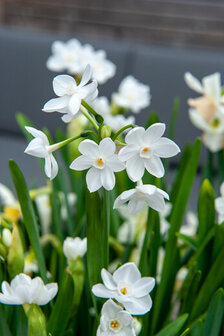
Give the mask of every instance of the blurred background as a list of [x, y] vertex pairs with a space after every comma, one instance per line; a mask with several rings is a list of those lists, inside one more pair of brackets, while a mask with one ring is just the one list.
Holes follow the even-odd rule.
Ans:
[[150, 111], [154, 110], [158, 112], [161, 121], [169, 123], [174, 97], [180, 97], [180, 109], [175, 136], [175, 140], [182, 148], [188, 142], [192, 140], [201, 133], [190, 123], [188, 116], [187, 98], [196, 96], [189, 90], [183, 80], [183, 76], [186, 71], [190, 71], [199, 78], [217, 71], [224, 74], [224, 4], [222, 0], [217, 1], [201, 0], [155, 0], [115, 0], [111, 1], [103, 0], [57, 0], [53, 1], [45, 0], [20, 1], [16, 0], [0, 0], [0, 100], [1, 104], [0, 123], [0, 182], [10, 184], [9, 174], [7, 166], [9, 157], [14, 158], [26, 174], [28, 180], [34, 184], [41, 184], [44, 180], [38, 166], [35, 166], [34, 159], [23, 153], [26, 143], [15, 120], [15, 112], [23, 112], [32, 120], [37, 128], [48, 127], [52, 133], [59, 127], [63, 126], [59, 116], [46, 114], [41, 111], [44, 103], [54, 96], [52, 88], [52, 80], [55, 74], [46, 69], [46, 61], [51, 53], [51, 45], [54, 40], [67, 40], [72, 37], [78, 38], [82, 43], [90, 43], [97, 49], [105, 49], [109, 59], [117, 65], [117, 70], [115, 78], [110, 80], [99, 88], [100, 94], [110, 97], [112, 92], [116, 91], [121, 81], [126, 75], [131, 74], [144, 83], [150, 86], [152, 97], [152, 102], [150, 108], [142, 112], [137, 121], [142, 124], [146, 121]]

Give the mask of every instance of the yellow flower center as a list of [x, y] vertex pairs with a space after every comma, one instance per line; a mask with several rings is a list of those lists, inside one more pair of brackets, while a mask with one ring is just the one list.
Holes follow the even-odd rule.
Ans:
[[145, 147], [143, 150], [144, 154], [145, 153], [149, 151], [149, 147]]
[[211, 125], [213, 128], [217, 128], [218, 127], [220, 123], [218, 119], [216, 118], [212, 121]]
[[111, 322], [111, 328], [115, 329], [119, 327], [119, 323], [115, 320]]
[[103, 165], [104, 163], [102, 158], [98, 158], [97, 161], [98, 165]]
[[20, 212], [19, 209], [9, 206], [5, 206], [7, 207], [4, 207], [4, 215], [10, 220], [14, 222], [17, 222], [18, 221], [20, 216]]
[[127, 293], [127, 288], [125, 287], [121, 289], [121, 293], [124, 295], [128, 294]]

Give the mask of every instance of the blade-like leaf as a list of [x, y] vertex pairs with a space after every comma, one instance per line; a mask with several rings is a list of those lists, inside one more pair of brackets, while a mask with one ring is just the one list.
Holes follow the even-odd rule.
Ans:
[[169, 324], [158, 333], [157, 332], [156, 336], [178, 336], [186, 321], [187, 321], [188, 315], [189, 314], [184, 314], [178, 318], [174, 321]]

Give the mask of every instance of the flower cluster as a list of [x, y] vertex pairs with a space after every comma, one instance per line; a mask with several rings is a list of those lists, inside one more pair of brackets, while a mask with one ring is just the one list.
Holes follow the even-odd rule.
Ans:
[[211, 152], [216, 152], [224, 147], [224, 100], [223, 91], [221, 83], [221, 77], [220, 73], [215, 73], [211, 75], [204, 77], [201, 82], [190, 73], [188, 71], [185, 75], [185, 81], [190, 88], [195, 91], [202, 95], [198, 98], [192, 99], [187, 100], [190, 107], [189, 114], [191, 120], [194, 125], [198, 128], [204, 132], [202, 138], [204, 143], [208, 148]]

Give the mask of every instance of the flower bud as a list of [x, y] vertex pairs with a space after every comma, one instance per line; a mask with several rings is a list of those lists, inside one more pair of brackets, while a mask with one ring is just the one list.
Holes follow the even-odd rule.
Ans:
[[6, 247], [10, 247], [12, 242], [12, 234], [10, 230], [6, 228], [4, 228], [2, 234], [2, 241], [3, 243]]
[[20, 215], [20, 210], [18, 208], [9, 206], [5, 206], [4, 209], [4, 216], [10, 221], [14, 222], [18, 222]]
[[101, 137], [103, 138], [110, 137], [111, 133], [111, 127], [109, 126], [103, 126], [101, 130]]
[[12, 237], [11, 245], [10, 245], [7, 259], [8, 263], [8, 269], [9, 273], [12, 278], [16, 276], [18, 274], [23, 272], [24, 262], [24, 254], [22, 242], [19, 231], [18, 227], [15, 223], [13, 226]]
[[41, 336], [47, 336], [46, 325], [46, 320], [44, 315], [40, 307], [34, 304], [30, 305], [26, 304], [24, 304], [24, 309], [26, 313], [28, 320], [28, 336], [32, 336], [36, 335]]

